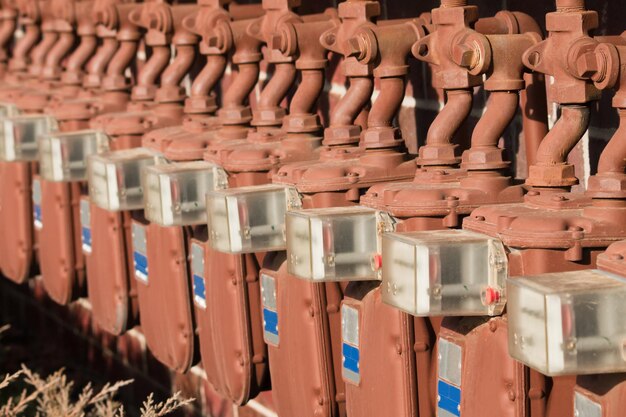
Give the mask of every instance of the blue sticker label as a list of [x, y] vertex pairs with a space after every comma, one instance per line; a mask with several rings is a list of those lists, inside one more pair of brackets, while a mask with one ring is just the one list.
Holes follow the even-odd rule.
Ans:
[[148, 262], [147, 257], [143, 254], [137, 251], [135, 251], [133, 255], [134, 261], [135, 276], [140, 280], [148, 284]]
[[345, 370], [358, 375], [360, 372], [360, 367], [359, 363], [360, 357], [360, 353], [359, 349], [346, 343], [342, 343], [342, 348], [343, 366]]
[[458, 387], [443, 380], [439, 379], [437, 388], [438, 390], [438, 400], [439, 416], [448, 416], [448, 415], [460, 417], [461, 389]]
[[92, 253], [92, 243], [91, 230], [87, 227], [82, 226], [82, 248], [84, 252], [88, 254]]
[[279, 335], [278, 330], [278, 316], [277, 312], [264, 308], [263, 311], [264, 331], [273, 335], [277, 336]]
[[194, 273], [193, 278], [193, 283], [194, 301], [197, 306], [202, 308], [206, 308], [206, 288], [204, 278]]
[[277, 298], [276, 281], [274, 277], [265, 274], [261, 274], [261, 290], [262, 306], [264, 337], [266, 343], [274, 346], [278, 346], [280, 341], [279, 334], [279, 329], [277, 308]]
[[39, 229], [43, 228], [42, 215], [42, 210], [40, 205], [34, 205], [33, 211], [34, 219], [34, 226]]

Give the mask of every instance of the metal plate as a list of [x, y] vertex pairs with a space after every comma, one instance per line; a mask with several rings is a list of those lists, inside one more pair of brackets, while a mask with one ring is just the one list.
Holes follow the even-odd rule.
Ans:
[[602, 406], [588, 398], [579, 392], [575, 392], [574, 401], [575, 413], [575, 417], [602, 417]]
[[261, 276], [261, 290], [263, 309], [263, 320], [264, 338], [267, 344], [278, 346], [279, 344], [279, 329], [277, 307], [276, 282], [274, 277], [263, 274]]
[[34, 178], [32, 184], [32, 191], [33, 211], [33, 215], [34, 225], [36, 229], [41, 229], [43, 226], [43, 222], [41, 204], [42, 197], [41, 194], [41, 184], [39, 178]]
[[148, 265], [146, 243], [146, 235], [145, 226], [134, 222], [132, 226], [133, 253], [133, 257], [135, 276], [136, 279], [144, 284], [148, 285]]
[[359, 335], [360, 331], [359, 318], [359, 311], [352, 307], [343, 304], [342, 309], [342, 374], [345, 380], [358, 385], [360, 382], [360, 340]]
[[204, 267], [204, 248], [200, 245], [196, 243], [191, 243], [191, 263], [193, 287], [194, 304], [199, 308], [206, 309], [206, 289]]
[[88, 199], [82, 198], [80, 204], [81, 235], [83, 253], [88, 254], [92, 254], [92, 244], [91, 223], [90, 204]]
[[437, 385], [437, 404], [439, 417], [460, 417], [461, 389], [462, 351], [460, 346], [442, 338], [439, 341], [438, 352], [438, 373], [439, 379]]

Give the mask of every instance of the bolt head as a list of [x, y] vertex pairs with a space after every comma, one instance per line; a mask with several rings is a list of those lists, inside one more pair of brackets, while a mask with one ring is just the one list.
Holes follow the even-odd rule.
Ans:
[[361, 54], [361, 46], [359, 40], [355, 37], [348, 39], [346, 49], [346, 56], [358, 58]]
[[468, 45], [459, 44], [454, 46], [452, 50], [452, 54], [451, 58], [454, 63], [464, 68], [470, 68], [473, 66], [475, 59], [475, 51]]
[[597, 58], [595, 53], [590, 52], [582, 54], [576, 61], [576, 71], [578, 76], [582, 78], [591, 78], [599, 70], [599, 66]]

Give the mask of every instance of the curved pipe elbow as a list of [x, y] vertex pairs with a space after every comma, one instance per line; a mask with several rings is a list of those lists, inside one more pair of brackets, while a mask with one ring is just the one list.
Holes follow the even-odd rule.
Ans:
[[537, 151], [536, 164], [545, 166], [561, 164], [565, 163], [568, 155], [585, 133], [590, 123], [590, 110], [588, 106], [579, 106], [570, 105], [561, 107], [561, 116], [543, 140]]
[[137, 78], [137, 85], [142, 86], [152, 86], [156, 84], [158, 79], [166, 68], [171, 58], [171, 52], [169, 46], [157, 46], [153, 48], [152, 54], [144, 66], [140, 71]]
[[45, 64], [46, 68], [56, 69], [60, 67], [60, 63], [67, 55], [70, 51], [74, 45], [75, 37], [74, 33], [70, 32], [65, 32], [60, 35], [57, 42], [54, 45], [46, 57]]
[[227, 63], [226, 55], [208, 55], [206, 64], [191, 85], [190, 97], [204, 97], [210, 95], [210, 94], [222, 77], [225, 71]]
[[377, 98], [374, 102], [368, 116], [368, 128], [387, 127], [391, 127], [395, 116], [399, 110], [405, 95], [405, 79], [398, 77], [380, 78], [380, 92]]
[[486, 107], [486, 111], [478, 122], [473, 132], [471, 140], [471, 147], [497, 147], [499, 140], [508, 126], [515, 116], [518, 108], [519, 96], [517, 92], [503, 91], [495, 91], [490, 94]]
[[525, 13], [520, 12], [500, 11], [495, 16], [491, 17], [482, 18], [477, 21], [474, 27], [477, 32], [484, 35], [511, 34], [538, 33], [542, 37], [542, 32], [540, 27], [536, 20], [531, 16]]
[[543, 33], [540, 26], [536, 20], [531, 16], [525, 13], [519, 12], [512, 12], [516, 19], [519, 29], [519, 33], [535, 33], [543, 37]]
[[119, 45], [118, 41], [114, 37], [110, 37], [104, 39], [102, 44], [93, 57], [89, 61], [87, 64], [87, 73], [95, 75], [103, 75], [108, 65], [118, 49]]
[[356, 118], [364, 107], [369, 103], [373, 90], [374, 84], [373, 79], [366, 77], [350, 77], [350, 84], [346, 93], [337, 104], [331, 116], [330, 126], [346, 126], [353, 125]]
[[258, 103], [259, 109], [272, 108], [278, 107], [280, 103], [286, 96], [295, 80], [296, 74], [296, 69], [294, 63], [280, 63], [275, 65], [275, 71], [270, 81], [262, 90]]
[[32, 64], [31, 69], [35, 68], [41, 68], [44, 64], [46, 57], [57, 41], [58, 39], [58, 34], [54, 32], [44, 32], [42, 39], [33, 49], [31, 55], [31, 62]]
[[299, 114], [309, 114], [313, 113], [316, 104], [323, 90], [325, 82], [325, 78], [324, 69], [311, 69], [309, 70], [301, 70], [301, 80], [293, 97], [290, 104], [290, 114], [294, 115]]
[[446, 145], [451, 144], [454, 135], [469, 115], [472, 108], [473, 98], [472, 91], [468, 90], [453, 90], [447, 92], [447, 101], [443, 108], [439, 113], [428, 130], [426, 142], [427, 145]]
[[[16, 19], [5, 19], [0, 26], [0, 48], [5, 49], [10, 40], [12, 40], [17, 26]], [[5, 57], [6, 60], [6, 54]]]
[[38, 25], [28, 25], [26, 28], [25, 35], [19, 40], [17, 42], [13, 52], [13, 60], [21, 62], [24, 62], [29, 54], [35, 46], [40, 37], [41, 33], [40, 29]]
[[93, 56], [97, 46], [97, 41], [96, 36], [82, 36], [80, 44], [76, 50], [72, 54], [69, 58], [67, 62], [66, 71], [71, 72], [81, 71], [89, 59]]
[[239, 64], [237, 73], [233, 78], [233, 82], [225, 92], [223, 100], [223, 107], [227, 107], [231, 108], [243, 106], [247, 102], [248, 98], [258, 81], [260, 70], [258, 62], [253, 62], [251, 63]]
[[176, 56], [170, 65], [166, 68], [161, 77], [161, 84], [164, 86], [178, 86], [181, 82], [185, 75], [190, 69], [193, 64], [196, 57], [196, 49], [195, 45], [180, 45], [176, 47], [177, 51]]
[[619, 128], [615, 132], [603, 151], [600, 156], [598, 166], [598, 173], [615, 173], [622, 174], [626, 173], [626, 109], [618, 109], [620, 120]]
[[134, 59], [138, 49], [138, 42], [134, 41], [121, 41], [120, 46], [107, 67], [106, 75], [111, 77], [122, 76], [133, 60]]

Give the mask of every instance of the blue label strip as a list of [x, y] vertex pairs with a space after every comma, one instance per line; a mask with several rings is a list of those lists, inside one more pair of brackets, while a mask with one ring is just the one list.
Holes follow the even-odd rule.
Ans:
[[134, 260], [135, 273], [137, 277], [146, 282], [148, 281], [148, 264], [147, 257], [141, 253], [135, 251], [133, 256]]
[[42, 210], [40, 205], [34, 205], [34, 222], [35, 226], [40, 227], [42, 226]]
[[84, 251], [88, 253], [91, 253], [92, 247], [92, 238], [90, 229], [86, 227], [82, 227], [82, 246]]
[[344, 368], [356, 374], [360, 374], [359, 363], [360, 357], [360, 353], [359, 349], [350, 345], [346, 343], [342, 343], [343, 366]]
[[272, 311], [266, 308], [263, 309], [264, 328], [265, 332], [267, 332], [278, 336], [278, 316], [277, 312]]
[[455, 416], [460, 417], [460, 412], [461, 390], [457, 387], [442, 380], [438, 380], [438, 407], [450, 413]]
[[206, 290], [204, 278], [198, 275], [194, 274], [193, 277], [193, 283], [194, 299], [199, 306], [205, 308], [206, 306]]

